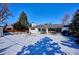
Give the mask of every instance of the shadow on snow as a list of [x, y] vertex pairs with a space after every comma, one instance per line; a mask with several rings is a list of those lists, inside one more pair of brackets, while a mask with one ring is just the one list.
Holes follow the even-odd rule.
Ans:
[[14, 35], [9, 32], [4, 32], [4, 36], [9, 35]]
[[75, 42], [76, 38], [67, 36], [64, 37], [70, 39], [65, 41], [61, 41], [62, 43], [61, 44], [65, 46], [67, 46], [71, 48], [79, 49], [79, 44], [78, 46]]
[[2, 49], [0, 49], [0, 55], [4, 55], [6, 53], [2, 53], [4, 52], [11, 47], [15, 45], [14, 43], [13, 45], [11, 45]]
[[34, 45], [30, 45], [26, 47], [26, 46], [23, 47], [21, 51], [16, 54], [19, 55], [53, 55], [57, 54], [62, 55], [66, 55], [66, 53], [65, 53], [60, 50], [61, 48], [58, 44], [58, 43], [53, 42], [53, 40], [47, 37], [46, 37], [42, 39], [41, 40], [36, 42]]

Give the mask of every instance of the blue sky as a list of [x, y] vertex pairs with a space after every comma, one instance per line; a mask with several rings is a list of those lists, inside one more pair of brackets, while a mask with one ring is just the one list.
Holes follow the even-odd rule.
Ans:
[[26, 4], [22, 3], [16, 4], [18, 3], [14, 4], [9, 4], [9, 8], [12, 13], [14, 17], [10, 17], [8, 20], [9, 23], [13, 23], [17, 21], [21, 12], [24, 11], [25, 11], [26, 15], [27, 13], [28, 19], [28, 20], [30, 23], [33, 22], [37, 24], [49, 23], [58, 24], [62, 23], [62, 20], [65, 14], [69, 14], [71, 16], [74, 14], [77, 9], [79, 9], [79, 4], [74, 4], [62, 3], [64, 4], [60, 3], [59, 4], [57, 3], [58, 4], [54, 3], [24, 3]]

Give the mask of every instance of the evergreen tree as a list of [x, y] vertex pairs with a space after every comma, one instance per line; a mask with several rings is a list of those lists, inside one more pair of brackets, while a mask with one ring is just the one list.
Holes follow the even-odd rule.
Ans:
[[18, 30], [28, 30], [29, 26], [29, 22], [28, 22], [26, 13], [23, 11], [20, 15], [18, 22], [17, 21], [14, 25], [14, 28]]
[[79, 37], [79, 10], [77, 10], [74, 15], [73, 20], [72, 18], [72, 23], [70, 25], [70, 30], [73, 35], [74, 36]]
[[20, 14], [19, 21], [22, 25], [26, 26], [27, 29], [29, 25], [29, 23], [28, 22], [26, 13], [24, 11]]

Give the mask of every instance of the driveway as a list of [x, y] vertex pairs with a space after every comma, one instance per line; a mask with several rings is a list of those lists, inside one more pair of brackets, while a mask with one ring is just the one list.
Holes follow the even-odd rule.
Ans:
[[[65, 54], [70, 55], [79, 55], [79, 46], [75, 44], [75, 43], [71, 40], [75, 38], [69, 37], [65, 37], [60, 34], [56, 34], [52, 35], [44, 34], [39, 35], [38, 33], [37, 35], [35, 34], [30, 35], [24, 34], [19, 34], [17, 35], [11, 35], [5, 36], [0, 38], [0, 54], [3, 55], [14, 55], [19, 54], [17, 55], [22, 55], [27, 54], [25, 55], [31, 54], [29, 55], [33, 54], [31, 55], [35, 54], [33, 55], [42, 54], [52, 55], [50, 54], [55, 55], [53, 54], [57, 55], [59, 54], [62, 55], [67, 55]], [[37, 47], [36, 46], [38, 47], [36, 49], [39, 49], [37, 50], [33, 49], [33, 48]], [[48, 43], [50, 44], [46, 43], [50, 41], [53, 43]], [[47, 38], [48, 41], [46, 42], [46, 40]], [[54, 46], [57, 46], [55, 49]], [[32, 46], [32, 48], [30, 47], [28, 46]], [[56, 45], [54, 45], [55, 42]], [[50, 46], [50, 48], [47, 47]], [[46, 49], [47, 49], [49, 50], [44, 50]], [[50, 52], [48, 51], [51, 50]], [[38, 43], [38, 46], [37, 45]], [[44, 49], [43, 48], [44, 46]], [[40, 53], [37, 53], [38, 52]]]

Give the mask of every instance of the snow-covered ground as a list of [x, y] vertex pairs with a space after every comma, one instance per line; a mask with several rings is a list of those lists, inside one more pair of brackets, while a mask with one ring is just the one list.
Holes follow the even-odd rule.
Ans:
[[74, 38], [66, 37], [65, 37], [60, 34], [55, 34], [51, 35], [45, 34], [39, 34], [41, 35], [37, 34], [38, 35], [34, 34], [29, 35], [27, 34], [19, 34], [17, 35], [8, 35], [0, 38], [0, 54], [3, 55], [1, 54], [6, 55], [15, 55], [19, 52], [22, 51], [22, 50], [24, 46], [27, 47], [30, 45], [33, 45], [37, 42], [46, 37], [52, 40], [54, 41], [52, 42], [58, 43], [59, 47], [60, 45], [60, 50], [69, 55], [79, 55], [79, 46], [77, 45], [73, 42], [74, 41], [69, 40]]

